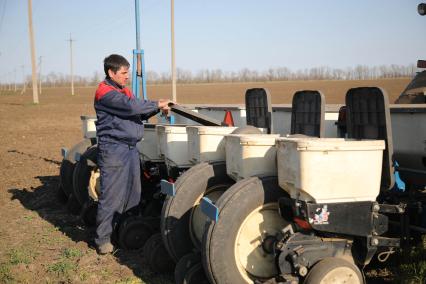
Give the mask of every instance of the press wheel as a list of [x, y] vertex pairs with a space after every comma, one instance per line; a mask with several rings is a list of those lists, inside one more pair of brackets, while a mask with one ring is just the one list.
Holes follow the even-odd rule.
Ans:
[[177, 262], [174, 273], [175, 279], [175, 284], [183, 284], [185, 279], [185, 276], [190, 269], [194, 266], [201, 263], [201, 256], [199, 252], [194, 252], [188, 254], [184, 256]]
[[168, 254], [164, 246], [161, 234], [159, 233], [153, 235], [148, 239], [143, 248], [143, 254], [150, 269], [155, 272], [160, 273], [169, 273], [173, 271], [175, 264], [171, 257]]
[[118, 236], [118, 241], [121, 248], [129, 250], [136, 250], [142, 248], [150, 237], [151, 237], [154, 232], [154, 230], [151, 225], [147, 222], [140, 216], [129, 216], [120, 224]]

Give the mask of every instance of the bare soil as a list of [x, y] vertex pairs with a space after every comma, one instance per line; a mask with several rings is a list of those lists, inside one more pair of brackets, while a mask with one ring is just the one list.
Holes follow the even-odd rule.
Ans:
[[[76, 96], [71, 96], [68, 88], [45, 88], [40, 96], [40, 104], [33, 105], [31, 89], [23, 95], [5, 91], [0, 92], [0, 262], [0, 283], [173, 283], [173, 275], [158, 275], [150, 271], [140, 252], [130, 252], [118, 250], [114, 255], [99, 257], [89, 244], [94, 232], [84, 226], [79, 217], [70, 214], [58, 196], [59, 168], [62, 158], [60, 152], [61, 147], [71, 147], [82, 139], [80, 115], [94, 115], [93, 104], [94, 87], [88, 88], [76, 88]], [[410, 80], [406, 79], [395, 79], [393, 80], [367, 81], [320, 81], [220, 84], [178, 85], [178, 103], [243, 103], [245, 89], [252, 87], [266, 87], [271, 91], [273, 103], [290, 103], [292, 94], [299, 89], [321, 89], [326, 96], [327, 103], [343, 103], [344, 94], [349, 87], [362, 86], [380, 86], [388, 91], [392, 103]], [[170, 96], [170, 86], [148, 86], [148, 93], [152, 99]]]

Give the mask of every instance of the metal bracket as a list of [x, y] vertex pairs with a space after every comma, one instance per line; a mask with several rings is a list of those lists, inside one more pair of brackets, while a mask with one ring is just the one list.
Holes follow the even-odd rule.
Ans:
[[61, 148], [61, 154], [64, 159], [67, 155], [68, 153], [68, 150], [65, 148]]
[[176, 191], [175, 184], [167, 181], [167, 180], [162, 179], [160, 183], [161, 187], [161, 193], [165, 194], [169, 196], [174, 196], [176, 195]]
[[389, 213], [398, 214], [402, 214], [405, 212], [406, 204], [400, 203], [402, 204], [394, 205], [386, 204], [382, 204], [378, 205], [380, 206], [379, 212], [382, 213]]
[[370, 244], [371, 246], [388, 247], [400, 247], [400, 239], [398, 238], [390, 238], [374, 236], [375, 237], [370, 237]]
[[210, 219], [215, 222], [217, 222], [219, 217], [219, 211], [218, 207], [214, 205], [212, 201], [208, 198], [207, 197], [203, 197], [201, 200], [200, 207], [201, 205], [201, 211]]

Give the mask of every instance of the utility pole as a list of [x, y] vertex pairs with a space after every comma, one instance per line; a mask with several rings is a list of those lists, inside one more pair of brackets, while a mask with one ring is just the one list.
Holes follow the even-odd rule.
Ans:
[[18, 91], [17, 90], [16, 75], [16, 67], [14, 70], [14, 92]]
[[11, 75], [10, 77], [11, 73], [9, 73], [11, 72], [7, 73], [8, 83], [8, 91], [11, 91], [12, 90], [11, 83]]
[[39, 94], [43, 93], [42, 92], [42, 78], [41, 72], [42, 68], [41, 70], [42, 62], [42, 56], [39, 56]]
[[171, 61], [172, 67], [172, 71], [171, 69], [172, 77], [172, 101], [175, 102], [176, 102], [176, 76], [175, 57], [175, 52], [174, 33], [174, 0], [171, 0], [171, 57], [172, 63]]
[[28, 6], [29, 26], [29, 33], [31, 50], [31, 54], [32, 72], [32, 83], [33, 97], [33, 101], [34, 105], [39, 103], [38, 96], [38, 87], [37, 83], [36, 66], [36, 61], [35, 63], [36, 58], [33, 27], [32, 22], [32, 0], [28, 0]]
[[21, 65], [22, 70], [23, 86], [21, 93], [22, 94], [24, 94], [26, 91], [25, 72], [25, 66], [23, 65]]
[[72, 46], [72, 42], [74, 41], [71, 36], [71, 32], [70, 34], [70, 40], [69, 38], [70, 46], [70, 68], [71, 84], [71, 95], [74, 95], [74, 88], [73, 71], [73, 57]]

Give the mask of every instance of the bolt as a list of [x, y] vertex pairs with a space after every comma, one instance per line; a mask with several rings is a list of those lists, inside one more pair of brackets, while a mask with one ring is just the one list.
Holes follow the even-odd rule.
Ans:
[[373, 211], [379, 211], [380, 210], [380, 206], [378, 204], [374, 204], [373, 209]]
[[298, 269], [298, 274], [303, 277], [307, 275], [308, 269], [304, 266], [300, 266]]
[[379, 244], [379, 240], [375, 238], [371, 239], [371, 244], [375, 246], [377, 246]]

